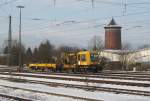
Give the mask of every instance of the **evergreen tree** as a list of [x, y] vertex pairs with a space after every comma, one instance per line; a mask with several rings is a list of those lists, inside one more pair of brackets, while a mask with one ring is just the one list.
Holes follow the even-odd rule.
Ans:
[[33, 62], [35, 63], [39, 62], [39, 59], [38, 50], [35, 46], [33, 53]]
[[41, 43], [41, 45], [39, 47], [38, 53], [40, 62], [44, 62], [47, 63], [52, 61], [52, 56], [54, 47], [53, 46], [49, 41], [44, 42], [46, 43]]
[[30, 47], [26, 50], [25, 59], [25, 63], [28, 64], [33, 62], [33, 56], [31, 48]]

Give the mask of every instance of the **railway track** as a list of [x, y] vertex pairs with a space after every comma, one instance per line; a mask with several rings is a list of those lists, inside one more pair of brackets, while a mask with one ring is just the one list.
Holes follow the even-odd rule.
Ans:
[[32, 100], [31, 100], [19, 97], [9, 95], [3, 94], [0, 93], [0, 97], [11, 99], [15, 100], [16, 101], [34, 101]]
[[[20, 78], [21, 81], [25, 81], [26, 80], [26, 82], [30, 83], [41, 84], [54, 87], [60, 86], [63, 87], [75, 88], [80, 89], [91, 91], [99, 91], [112, 92], [118, 94], [130, 94], [135, 95], [146, 96], [150, 96], [150, 91], [147, 91], [135, 90], [121, 89], [117, 88], [103, 87], [90, 86], [89, 87], [87, 83], [87, 85], [78, 85], [80, 84], [77, 85], [73, 84], [69, 84], [61, 83], [51, 82], [41, 81], [31, 80], [22, 79]], [[6, 80], [11, 80], [8, 78], [0, 78]]]
[[106, 74], [67, 74], [55, 73], [57, 74], [53, 73], [49, 75], [58, 75], [69, 76], [73, 76], [86, 77], [90, 77], [101, 78], [105, 78], [118, 79], [132, 80], [148, 81], [150, 81], [150, 75], [141, 75], [143, 76], [139, 75], [126, 75], [122, 74], [120, 75]]
[[[63, 97], [70, 98], [78, 100], [89, 101], [103, 101], [101, 100], [93, 99], [89, 98], [85, 98], [76, 96], [67, 95], [54, 93], [47, 92], [35, 90], [23, 88], [18, 87], [14, 87], [2, 85], [0, 85], [0, 86], [13, 89], [17, 89], [25, 91], [27, 91], [35, 93], [48, 94], [46, 95], [58, 96]], [[34, 100], [25, 100], [27, 99], [23, 100], [20, 98], [20, 100], [19, 99], [19, 97], [17, 101], [33, 101]], [[4, 96], [5, 98], [5, 95]], [[6, 96], [7, 98], [7, 95]], [[9, 99], [9, 96], [8, 97]], [[11, 96], [10, 97], [11, 99]], [[13, 96], [12, 97], [13, 99]], [[15, 97], [14, 98], [15, 100]], [[16, 97], [16, 99], [17, 99], [17, 98]]]
[[150, 75], [137, 75], [125, 74], [127, 75], [121, 74], [118, 75], [114, 74], [116, 75], [112, 74], [114, 75], [107, 74], [103, 74], [103, 76], [111, 76], [124, 77], [129, 77], [133, 78], [131, 77], [138, 78], [150, 78]]
[[[92, 75], [92, 74], [95, 75], [102, 75], [106, 74], [111, 75], [149, 75], [150, 77], [150, 71], [148, 72], [129, 72], [117, 71], [119, 72], [112, 71], [108, 72], [104, 71], [100, 71], [102, 72], [96, 73], [87, 72], [86, 74]], [[36, 72], [42, 73], [46, 73], [48, 72], [34, 71], [27, 71], [30, 73], [38, 73]], [[77, 73], [69, 72], [70, 75], [71, 74], [83, 74], [84, 73], [85, 74], [84, 72], [82, 73], [81, 72]], [[64, 72], [61, 73], [51, 72], [55, 74], [60, 74], [65, 73], [63, 74], [68, 74], [69, 73]]]
[[[146, 96], [150, 96], [150, 91], [133, 90], [123, 89], [114, 88], [102, 87], [90, 86], [70, 84], [59, 83], [49, 82], [42, 81], [30, 80], [26, 80], [30, 83], [41, 84], [51, 86], [58, 86], [65, 87], [74, 88], [87, 90], [92, 91], [99, 91], [112, 92], [118, 94], [128, 94], [135, 95]], [[145, 87], [150, 87], [150, 84], [140, 83], [123, 82], [110, 81], [96, 80], [89, 80], [73, 78], [66, 78], [54, 77], [40, 76], [42, 75], [38, 76], [33, 75], [17, 74], [13, 74], [13, 73], [10, 75], [17, 76], [33, 77], [40, 78], [53, 79], [64, 80], [73, 81], [77, 81], [91, 83], [104, 83], [109, 84], [124, 85], [136, 86]], [[74, 76], [78, 76], [76, 75], [81, 76], [80, 74], [64, 74], [68, 76], [69, 75]], [[98, 77], [102, 75], [93, 75], [92, 76], [93, 77]], [[0, 73], [0, 74], [7, 75], [10, 73]], [[87, 77], [92, 77], [90, 76], [92, 75], [82, 75]], [[88, 100], [87, 98], [87, 101], [97, 101], [95, 100]], [[61, 74], [58, 73], [57, 75], [65, 75], [63, 74]], [[6, 78], [1, 78], [7, 80], [9, 79]], [[4, 86], [5, 85], [0, 85], [0, 86]], [[54, 75], [56, 75], [56, 74], [57, 73], [53, 74]], [[105, 78], [105, 76], [103, 76], [104, 78]], [[15, 88], [18, 89], [20, 88]], [[107, 77], [106, 75], [106, 79]], [[23, 78], [22, 80], [24, 80]]]
[[[98, 74], [100, 75], [94, 74], [77, 74], [63, 73], [52, 73], [49, 75], [55, 75], [70, 76], [84, 77], [95, 78], [99, 78], [114, 79], [126, 80], [130, 80], [145, 81], [150, 81], [150, 76], [143, 75], [145, 76], [143, 77], [144, 76], [134, 75], [125, 75], [123, 74], [119, 75], [114, 74], [116, 75], [114, 75], [110, 74], [112, 75], [108, 74]], [[5, 74], [4, 75], [8, 73], [1, 72], [1, 74]], [[35, 74], [34, 72], [33, 74]], [[41, 74], [40, 72], [39, 74]]]
[[[93, 73], [95, 74], [99, 74], [97, 75], [102, 74], [132, 74], [139, 75], [143, 75], [147, 74], [150, 75], [150, 70], [149, 72], [145, 71], [147, 72], [143, 71], [145, 72], [141, 71], [133, 71], [135, 72], [131, 71], [112, 71], [114, 70], [107, 71], [103, 70], [105, 71], [102, 71], [98, 73]], [[7, 73], [7, 70], [11, 70], [9, 71], [13, 70], [17, 70], [18, 68], [18, 66], [13, 66], [9, 67], [6, 65], [0, 65], [0, 70], [6, 70]], [[29, 67], [24, 67], [24, 71], [27, 72], [32, 72], [33, 74], [33, 71], [31, 71], [27, 68]], [[37, 72], [37, 71], [36, 70], [36, 72]], [[46, 73], [46, 72], [45, 71], [45, 73]]]
[[[138, 77], [134, 76], [130, 76], [129, 74], [129, 76], [127, 75], [123, 76], [125, 75], [103, 75], [99, 74], [99, 75], [94, 74], [96, 75], [90, 74], [68, 74], [56, 73], [51, 73], [50, 75], [58, 75], [62, 76], [60, 75], [65, 76], [71, 76], [84, 77], [98, 78], [103, 78], [116, 79], [128, 80], [132, 80], [145, 81], [150, 81], [150, 77], [149, 76], [147, 77], [148, 76], [143, 77], [139, 76]], [[37, 73], [32, 73], [35, 74]], [[46, 74], [48, 75], [50, 74]]]
[[[85, 82], [90, 83], [98, 83], [103, 84], [101, 83], [105, 84], [109, 84], [122, 85], [133, 86], [146, 87], [150, 87], [150, 83], [146, 83], [140, 82], [142, 83], [136, 82], [132, 82], [122, 81], [118, 81], [112, 80], [114, 81], [110, 80], [97, 80], [85, 78], [78, 78], [68, 77], [70, 78], [66, 77], [59, 77], [55, 76], [57, 77], [53, 76], [45, 76], [39, 75], [41, 76], [33, 75], [19, 74], [17, 74], [11, 73], [12, 76], [17, 76], [32, 77], [39, 78], [54, 79], [61, 80], [74, 81], [78, 81], [83, 82], [87, 83]], [[11, 75], [8, 73], [0, 73], [3, 75]]]
[[26, 73], [32, 73], [45, 74], [60, 75], [75, 76], [80, 76], [84, 75], [87, 76], [91, 76], [91, 75], [96, 77], [97, 75], [97, 77], [100, 76], [98, 77], [104, 76], [108, 76], [108, 77], [112, 76], [115, 77], [113, 76], [118, 77], [127, 77], [125, 78], [130, 77], [131, 79], [134, 78], [141, 78], [138, 80], [142, 80], [142, 78], [150, 78], [150, 72], [141, 72], [143, 73], [137, 72], [112, 72], [114, 71], [110, 72], [106, 72], [94, 73], [75, 73], [77, 74], [73, 73], [57, 73], [51, 72], [53, 73], [44, 72], [40, 72], [26, 71]]
[[[129, 77], [133, 77], [146, 78], [150, 78], [150, 72], [137, 72], [123, 71], [101, 71], [103, 72], [96, 73], [92, 74], [94, 73], [88, 73], [85, 75], [94, 75], [109, 76], [114, 76]], [[18, 67], [11, 67], [3, 66], [5, 67], [0, 67], [0, 71], [3, 72], [17, 72]], [[24, 72], [29, 73], [37, 73], [48, 74], [50, 73], [44, 72], [30, 71], [29, 71], [27, 67], [26, 69], [25, 67]], [[69, 75], [81, 75], [82, 73], [77, 74], [71, 73], [69, 73]], [[58, 75], [63, 73], [51, 73], [53, 74], [57, 74]], [[63, 75], [67, 74], [68, 75], [68, 73], [64, 73]]]

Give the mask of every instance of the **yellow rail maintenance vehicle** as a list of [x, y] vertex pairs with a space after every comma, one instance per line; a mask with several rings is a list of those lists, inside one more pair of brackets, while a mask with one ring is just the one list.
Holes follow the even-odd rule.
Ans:
[[100, 58], [97, 52], [93, 51], [94, 52], [88, 51], [78, 51], [80, 52], [64, 53], [63, 53], [59, 60], [60, 60], [58, 63], [58, 61], [55, 63], [41, 63], [33, 64], [29, 64], [29, 68], [31, 69], [40, 70], [38, 69], [45, 71], [43, 70], [52, 71], [57, 71], [61, 72], [64, 71], [81, 72], [89, 72], [87, 71], [93, 72], [97, 72], [102, 70], [104, 65], [104, 61]]
[[29, 64], [28, 68], [29, 66], [29, 69], [36, 70], [40, 70], [45, 71], [43, 70], [50, 71], [55, 71], [56, 69], [56, 64], [52, 63], [31, 63], [33, 64]]
[[80, 70], [88, 71], [97, 72], [102, 70], [103, 68], [101, 59], [99, 57], [98, 53], [94, 51], [90, 52], [91, 51], [80, 51], [79, 53], [78, 51], [77, 58], [77, 62], [78, 60], [77, 66], [79, 69]]

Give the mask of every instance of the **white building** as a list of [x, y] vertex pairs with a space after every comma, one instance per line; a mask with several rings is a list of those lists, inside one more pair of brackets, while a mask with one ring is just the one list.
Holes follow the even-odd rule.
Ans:
[[146, 63], [150, 62], [150, 48], [148, 48], [139, 50], [133, 52], [128, 55], [130, 57], [128, 58], [132, 58], [135, 62], [148, 62]]
[[150, 64], [150, 48], [145, 48], [147, 49], [135, 50], [136, 51], [130, 50], [105, 50], [101, 52], [99, 52], [100, 55], [106, 58], [110, 61], [119, 61], [121, 56], [121, 54], [126, 54], [128, 59], [133, 61], [136, 62], [147, 62], [148, 63], [149, 62]]

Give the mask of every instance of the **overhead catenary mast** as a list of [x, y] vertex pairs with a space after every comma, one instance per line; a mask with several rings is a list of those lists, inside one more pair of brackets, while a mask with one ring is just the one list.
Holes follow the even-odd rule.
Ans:
[[56, 0], [52, 1], [54, 2], [54, 8], [56, 5]]
[[11, 16], [9, 16], [9, 25], [8, 38], [8, 58], [7, 63], [8, 67], [11, 66], [11, 54], [12, 40], [12, 36], [11, 23]]
[[21, 17], [22, 19], [21, 15], [22, 15], [21, 9], [25, 7], [20, 5], [16, 7], [19, 8], [20, 12], [20, 17], [19, 30], [19, 66], [18, 70], [21, 71], [23, 70], [23, 63], [22, 50], [22, 36], [21, 38], [22, 30], [22, 22]]
[[94, 7], [94, 0], [91, 0], [92, 6], [93, 9]]

